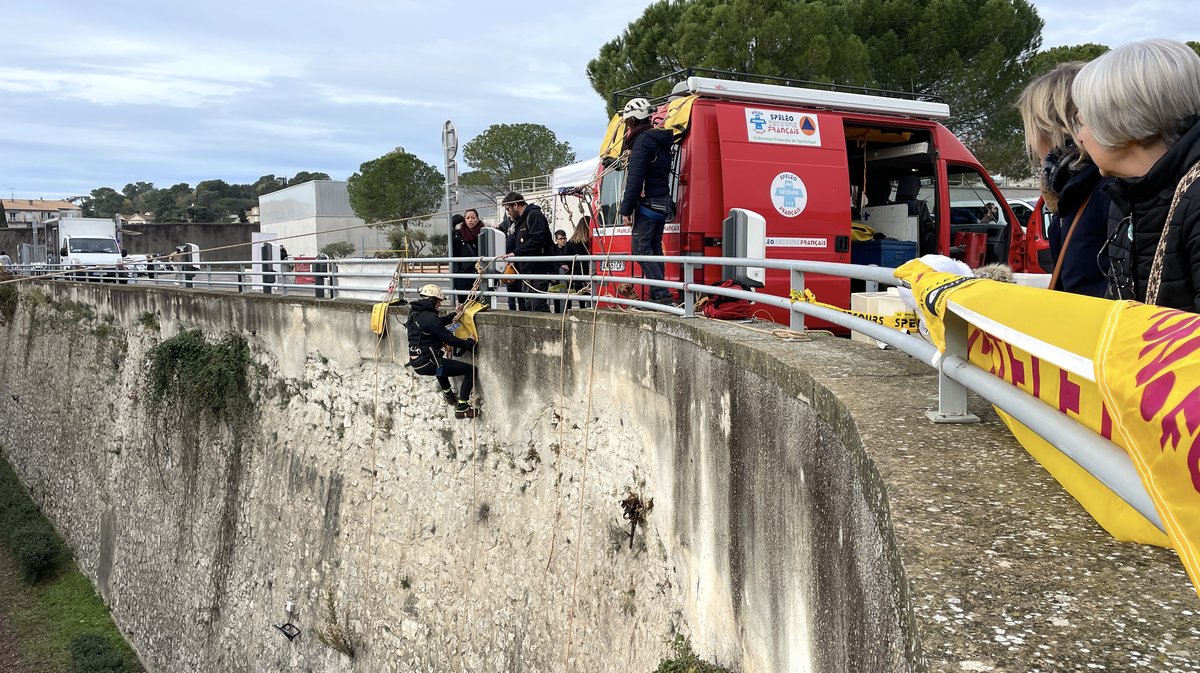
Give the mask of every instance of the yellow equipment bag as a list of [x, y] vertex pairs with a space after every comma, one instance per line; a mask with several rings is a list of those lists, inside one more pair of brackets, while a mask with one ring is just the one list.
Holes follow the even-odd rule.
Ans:
[[370, 325], [371, 331], [378, 336], [383, 336], [385, 333], [390, 302], [380, 302], [373, 305], [371, 316]]
[[479, 341], [479, 335], [474, 322], [474, 317], [476, 313], [488, 309], [489, 305], [473, 300], [465, 303], [459, 319], [459, 325], [454, 331], [454, 335], [460, 338], [465, 339], [470, 338]]
[[909, 281], [932, 336], [940, 349], [945, 348], [942, 320], [951, 301], [968, 320], [969, 362], [1009, 382], [1126, 450], [1162, 521], [1165, 534], [1078, 465], [1032, 431], [1005, 414], [999, 414], [1021, 444], [1111, 535], [1118, 539], [1175, 548], [1196, 589], [1200, 594], [1200, 315], [1132, 302], [1121, 302], [983, 280], [965, 280], [934, 271], [916, 259], [895, 270], [896, 277]]

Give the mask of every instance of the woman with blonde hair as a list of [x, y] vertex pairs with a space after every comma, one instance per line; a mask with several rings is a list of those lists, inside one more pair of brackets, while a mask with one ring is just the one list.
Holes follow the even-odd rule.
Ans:
[[1200, 313], [1200, 61], [1200, 57], [1188, 46], [1175, 40], [1153, 39], [1124, 45], [1104, 54], [1082, 69], [1071, 87], [1078, 109], [1076, 137], [1103, 174], [1117, 178], [1111, 190], [1114, 202], [1107, 253], [1110, 296]]
[[1026, 146], [1032, 160], [1039, 166], [1040, 185], [1044, 206], [1053, 215], [1046, 231], [1054, 264], [1050, 288], [1099, 298], [1104, 296], [1109, 282], [1098, 259], [1107, 237], [1107, 223], [1111, 200], [1104, 188], [1113, 180], [1102, 176], [1099, 169], [1082, 151], [1071, 135], [1077, 109], [1071, 95], [1072, 83], [1085, 64], [1079, 62], [1066, 62], [1033, 80], [1021, 94], [1018, 104], [1025, 126]]

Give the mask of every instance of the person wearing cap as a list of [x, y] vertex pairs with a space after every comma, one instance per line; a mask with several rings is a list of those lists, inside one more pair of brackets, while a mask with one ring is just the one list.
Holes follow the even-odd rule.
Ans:
[[[548, 256], [553, 250], [553, 240], [547, 219], [537, 204], [528, 204], [522, 195], [516, 192], [511, 192], [505, 196], [502, 204], [506, 213], [513, 223], [513, 237], [516, 242], [511, 254], [520, 257]], [[538, 294], [537, 299], [519, 298], [520, 310], [547, 312], [551, 311], [547, 299], [549, 280], [523, 280], [519, 291]], [[521, 262], [516, 264], [518, 272], [522, 274], [540, 274], [549, 275], [555, 273], [555, 266], [553, 262]]]
[[[410, 311], [406, 326], [408, 333], [409, 365], [417, 375], [436, 377], [445, 400], [454, 406], [455, 418], [475, 418], [478, 411], [470, 405], [470, 396], [478, 372], [473, 364], [451, 359], [443, 352], [448, 346], [472, 351], [477, 343], [474, 339], [460, 339], [445, 327], [454, 319], [452, 313], [441, 317], [437, 311], [444, 298], [442, 289], [434, 284], [427, 284], [419, 289], [420, 299], [410, 305]], [[449, 378], [463, 376], [459, 392], [456, 396]]]
[[[628, 102], [622, 112], [626, 130], [622, 151], [628, 151], [625, 191], [622, 198], [620, 211], [623, 225], [631, 226], [632, 252], [636, 255], [663, 255], [662, 239], [666, 221], [674, 215], [674, 207], [671, 197], [669, 179], [672, 159], [671, 150], [674, 139], [672, 131], [652, 127], [651, 119], [654, 109], [645, 98], [636, 98]], [[650, 280], [664, 280], [663, 264], [656, 262], [642, 262], [641, 267], [643, 277]], [[655, 286], [649, 289], [650, 300], [667, 304], [673, 300], [669, 289]]]

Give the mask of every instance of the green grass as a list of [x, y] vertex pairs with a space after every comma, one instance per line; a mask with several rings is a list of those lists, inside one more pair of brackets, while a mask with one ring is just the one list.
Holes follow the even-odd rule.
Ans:
[[[14, 633], [21, 658], [31, 671], [51, 673], [72, 673], [71, 642], [80, 634], [97, 634], [109, 640], [125, 660], [125, 671], [143, 671], [135, 655], [113, 623], [106, 606], [66, 551], [66, 544], [60, 544], [61, 556], [56, 565], [57, 569], [48, 577], [34, 584], [28, 583], [23, 577], [20, 565], [6, 546], [0, 544], [0, 609]], [[0, 456], [0, 497], [10, 503], [23, 498], [28, 498], [8, 463]]]

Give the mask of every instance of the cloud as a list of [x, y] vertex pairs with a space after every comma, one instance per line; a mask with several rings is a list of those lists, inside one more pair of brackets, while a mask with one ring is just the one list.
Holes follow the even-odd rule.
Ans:
[[315, 88], [325, 101], [338, 105], [391, 105], [417, 107], [434, 107], [443, 106], [446, 104], [428, 100], [411, 99], [368, 91], [356, 90], [330, 85], [319, 85]]
[[146, 105], [189, 108], [202, 106], [215, 100], [232, 97], [251, 90], [250, 84], [208, 79], [199, 79], [147, 73], [121, 72], [94, 72], [41, 71], [25, 68], [0, 68], [0, 91], [22, 94], [34, 93], [62, 100], [80, 100], [100, 105]]
[[296, 61], [236, 44], [224, 44], [219, 41], [203, 46], [129, 39], [111, 35], [97, 35], [56, 42], [53, 51], [43, 47], [11, 50], [8, 66], [0, 67], [0, 91], [22, 94], [36, 94], [50, 99], [83, 101], [100, 105], [145, 105], [181, 108], [197, 107], [266, 87], [273, 79], [298, 76], [307, 60]]

